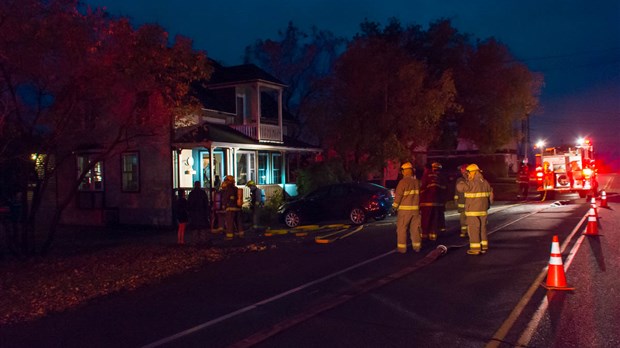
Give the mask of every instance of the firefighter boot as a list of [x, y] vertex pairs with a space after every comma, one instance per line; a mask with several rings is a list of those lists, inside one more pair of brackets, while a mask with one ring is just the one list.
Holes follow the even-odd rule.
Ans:
[[488, 241], [484, 240], [482, 241], [481, 242], [481, 248], [480, 253], [484, 254], [485, 253], [488, 251]]
[[472, 255], [480, 255], [481, 253], [481, 243], [470, 243], [470, 249], [467, 250], [467, 254]]
[[412, 244], [412, 248], [415, 253], [416, 253], [420, 252], [421, 248], [421, 243], [419, 243], [413, 242]]
[[467, 232], [467, 226], [461, 226], [460, 237], [464, 238], [468, 237]]

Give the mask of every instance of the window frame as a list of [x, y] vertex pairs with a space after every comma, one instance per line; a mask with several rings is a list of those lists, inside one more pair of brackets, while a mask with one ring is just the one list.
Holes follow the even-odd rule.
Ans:
[[[270, 152], [259, 152], [257, 159], [258, 163], [257, 170], [257, 184], [261, 185], [270, 183], [270, 174], [268, 168], [270, 168]], [[261, 166], [262, 163], [265, 166]], [[261, 161], [264, 160], [264, 163]]]
[[282, 184], [283, 181], [282, 178], [283, 169], [282, 171], [283, 157], [282, 153], [278, 152], [272, 152], [270, 158], [271, 162], [270, 165], [271, 171], [271, 175], [270, 184]]
[[[105, 192], [105, 178], [104, 161], [100, 160], [91, 168], [78, 187], [78, 191], [83, 192]], [[80, 163], [80, 158], [85, 159], [88, 165], [92, 162], [93, 157], [96, 157], [97, 154], [89, 153], [80, 153], [76, 155], [76, 170], [78, 178], [82, 173], [84, 164], [84, 160]], [[96, 176], [100, 176], [101, 180], [99, 181], [101, 186], [98, 189], [96, 180], [88, 184], [86, 181], [93, 177], [98, 177]]]
[[[140, 159], [140, 155], [139, 151], [129, 151], [121, 153], [120, 159], [121, 163], [120, 165], [121, 183], [121, 192], [130, 193], [139, 193], [141, 189], [141, 181], [140, 168], [141, 164]], [[126, 170], [125, 165], [126, 164], [125, 159], [130, 156], [135, 156], [136, 162], [135, 166], [135, 170]], [[136, 183], [136, 188], [129, 188], [127, 183], [125, 175], [130, 173], [133, 178], [135, 175], [135, 180], [131, 181]]]
[[[256, 182], [256, 170], [255, 166], [256, 160], [256, 151], [247, 151], [243, 150], [241, 151], [237, 151], [235, 155], [236, 157], [235, 161], [236, 163], [235, 174], [237, 182], [235, 183], [238, 185], [244, 185], [251, 180]], [[244, 165], [245, 173], [241, 173], [241, 167], [242, 161]]]

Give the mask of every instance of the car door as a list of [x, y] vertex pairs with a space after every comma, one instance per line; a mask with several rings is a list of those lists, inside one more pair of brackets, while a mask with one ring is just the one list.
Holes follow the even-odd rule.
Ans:
[[347, 218], [349, 214], [350, 208], [350, 198], [351, 188], [347, 185], [333, 185], [329, 193], [329, 201], [325, 205], [325, 210], [329, 210], [329, 214], [325, 214], [331, 219], [340, 219]]
[[329, 195], [330, 187], [326, 186], [318, 189], [310, 193], [304, 198], [302, 207], [300, 205], [300, 212], [304, 219], [310, 221], [317, 221], [324, 220], [326, 212], [325, 202], [329, 201]]

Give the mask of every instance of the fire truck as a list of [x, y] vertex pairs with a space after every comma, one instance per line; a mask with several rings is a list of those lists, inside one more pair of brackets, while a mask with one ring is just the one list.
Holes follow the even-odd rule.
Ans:
[[536, 154], [536, 176], [538, 191], [544, 191], [546, 196], [552, 196], [557, 192], [577, 192], [581, 198], [587, 197], [596, 196], [598, 191], [597, 172], [594, 157], [593, 144], [587, 139], [580, 139], [575, 147], [551, 147], [541, 148], [541, 153]]

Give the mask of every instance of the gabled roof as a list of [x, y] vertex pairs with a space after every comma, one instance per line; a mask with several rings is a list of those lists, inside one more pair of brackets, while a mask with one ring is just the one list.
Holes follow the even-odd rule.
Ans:
[[208, 83], [210, 85], [240, 83], [254, 81], [264, 81], [285, 87], [284, 83], [270, 74], [253, 64], [247, 64], [227, 67], [214, 63], [214, 71]]

